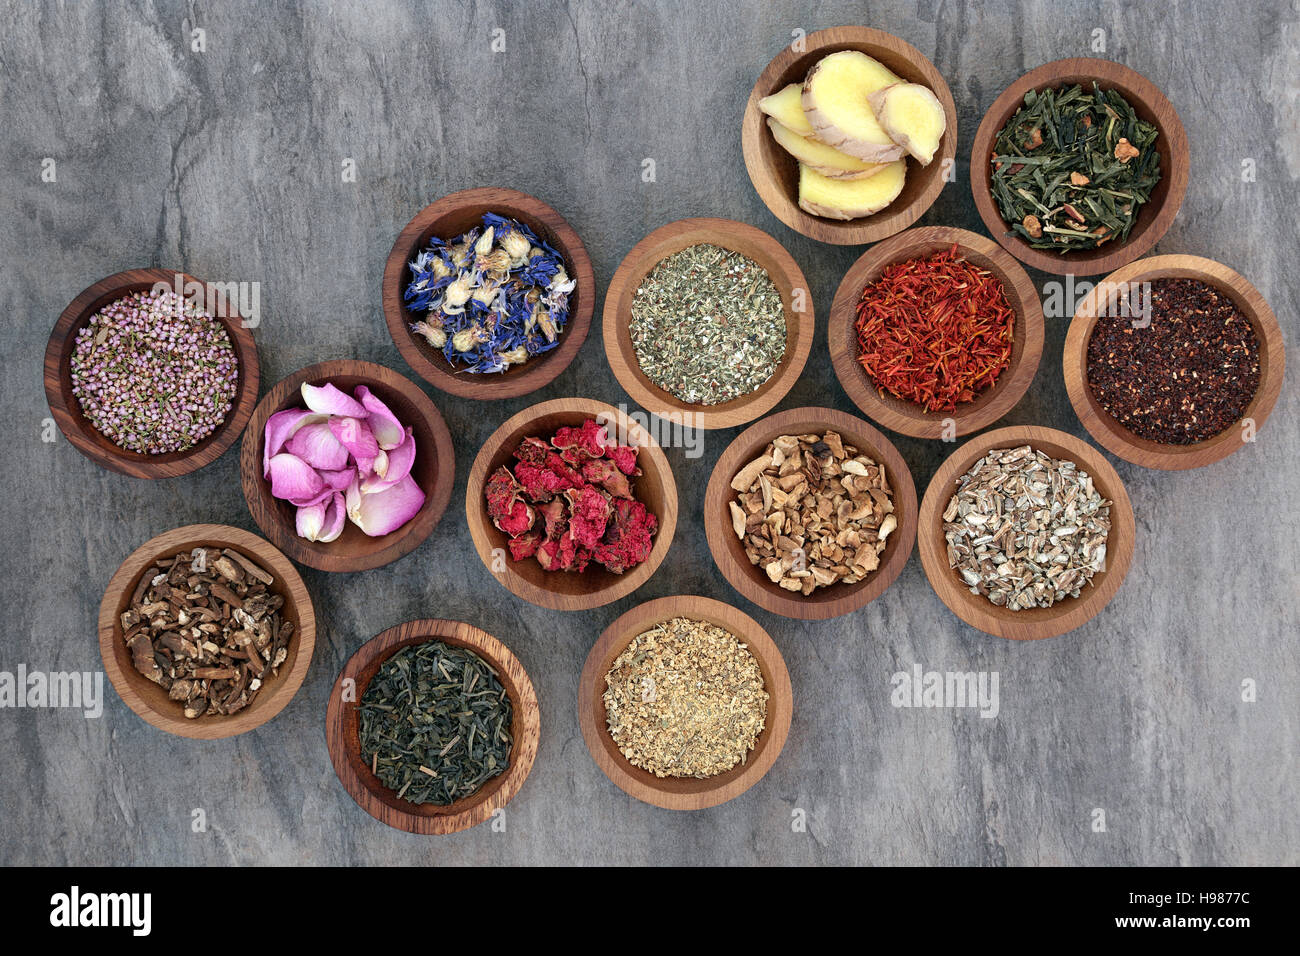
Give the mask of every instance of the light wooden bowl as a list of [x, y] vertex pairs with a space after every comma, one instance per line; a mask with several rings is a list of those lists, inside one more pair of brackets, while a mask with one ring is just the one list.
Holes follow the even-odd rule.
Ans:
[[[235, 736], [257, 728], [279, 714], [299, 690], [309, 669], [315, 642], [315, 617], [311, 597], [294, 564], [270, 543], [250, 532], [224, 525], [198, 524], [179, 527], [150, 539], [129, 555], [112, 576], [101, 601], [98, 622], [99, 646], [104, 669], [116, 691], [129, 708], [154, 727], [182, 737], [210, 740]], [[121, 619], [143, 574], [157, 561], [197, 547], [232, 548], [275, 575], [274, 592], [283, 595], [282, 619], [295, 625], [288, 646], [288, 655], [276, 676], [269, 678], [247, 707], [236, 714], [185, 718], [180, 703], [168, 699], [167, 691], [135, 670], [121, 627]]]
[[[814, 32], [805, 36], [803, 53], [788, 45], [764, 68], [752, 90], [742, 119], [742, 146], [746, 167], [754, 187], [770, 212], [792, 229], [818, 241], [844, 245], [874, 243], [907, 228], [929, 209], [945, 185], [944, 170], [952, 168], [957, 142], [957, 115], [951, 92], [942, 75], [920, 51], [902, 39], [869, 27], [843, 26]], [[907, 157], [907, 179], [901, 194], [885, 209], [869, 217], [841, 221], [810, 215], [798, 206], [798, 162], [776, 144], [766, 124], [766, 115], [758, 108], [758, 101], [794, 82], [802, 82], [809, 70], [824, 56], [847, 49], [858, 50], [878, 60], [904, 80], [928, 86], [943, 105], [947, 126], [938, 151], [927, 167]]]
[[[932, 479], [921, 504], [918, 544], [923, 567], [930, 583], [944, 604], [966, 623], [989, 634], [1016, 640], [1034, 640], [1061, 635], [1089, 621], [1107, 605], [1124, 579], [1133, 558], [1135, 539], [1135, 521], [1131, 503], [1120, 477], [1099, 450], [1078, 438], [1051, 428], [1016, 425], [987, 432], [960, 446], [941, 466]], [[948, 563], [942, 516], [956, 489], [956, 481], [992, 449], [1011, 448], [1026, 444], [1057, 459], [1071, 460], [1092, 477], [1096, 490], [1111, 502], [1111, 527], [1107, 542], [1107, 566], [1076, 599], [1067, 599], [1050, 607], [1012, 611], [994, 605], [983, 595], [973, 594]]]
[[[1188, 185], [1190, 157], [1186, 133], [1175, 108], [1157, 87], [1140, 74], [1114, 61], [1094, 58], [1070, 58], [1047, 63], [1021, 76], [994, 101], [982, 120], [975, 137], [970, 158], [971, 190], [979, 213], [987, 229], [1000, 245], [1025, 264], [1052, 274], [1092, 275], [1112, 271], [1146, 253], [1163, 237], [1177, 215]], [[1132, 105], [1139, 118], [1155, 124], [1159, 133], [1155, 144], [1161, 160], [1161, 179], [1140, 211], [1136, 223], [1124, 244], [1106, 243], [1091, 250], [1063, 253], [1034, 249], [1005, 222], [991, 193], [991, 158], [995, 139], [1021, 105], [1028, 91], [1080, 85], [1089, 90], [1094, 79], [1103, 90], [1115, 89]]]
[[[532, 196], [512, 189], [490, 187], [464, 190], [445, 196], [421, 210], [400, 232], [387, 259], [382, 284], [382, 302], [389, 332], [406, 362], [427, 382], [460, 398], [499, 399], [521, 396], [549, 384], [571, 364], [588, 335], [597, 293], [590, 257], [576, 232], [556, 210]], [[408, 265], [433, 237], [452, 239], [480, 224], [486, 211], [522, 222], [563, 256], [567, 274], [578, 282], [569, 297], [570, 313], [556, 348], [497, 374], [471, 374], [448, 362], [439, 350], [411, 331], [410, 325], [423, 316], [408, 310], [403, 297], [411, 276]]]
[[[786, 395], [802, 372], [809, 355], [815, 329], [815, 319], [811, 292], [800, 268], [791, 255], [770, 235], [752, 226], [732, 220], [697, 218], [668, 223], [646, 236], [624, 258], [611, 281], [604, 303], [603, 328], [606, 356], [618, 382], [638, 405], [662, 418], [701, 428], [725, 428], [744, 424], [766, 413]], [[764, 268], [777, 288], [785, 305], [786, 353], [769, 380], [753, 392], [716, 405], [687, 404], [652, 383], [639, 367], [629, 330], [634, 295], [645, 277], [665, 258], [687, 247], [705, 242], [745, 255]], [[802, 298], [803, 311], [795, 311], [795, 296]]]
[[1230, 427], [1216, 436], [1188, 446], [1162, 444], [1136, 436], [1104, 410], [1096, 400], [1087, 381], [1087, 350], [1098, 318], [1098, 304], [1114, 287], [1164, 278], [1192, 278], [1212, 286], [1229, 296], [1253, 327], [1260, 346], [1260, 383], [1243, 417], [1253, 419], [1255, 432], [1262, 428], [1279, 396], [1285, 371], [1285, 346], [1276, 316], [1257, 289], [1236, 271], [1213, 260], [1187, 255], [1165, 255], [1141, 259], [1117, 270], [1099, 283], [1081, 302], [1069, 327], [1064, 348], [1063, 369], [1068, 396], [1082, 424], [1097, 442], [1120, 458], [1145, 467], [1169, 470], [1190, 469], [1221, 460], [1245, 445], [1241, 428]]
[[[540, 715], [538, 702], [531, 680], [514, 654], [495, 637], [469, 624], [445, 620], [414, 620], [385, 630], [358, 649], [346, 663], [334, 685], [327, 705], [326, 728], [327, 748], [338, 778], [348, 793], [363, 810], [386, 825], [412, 833], [447, 834], [467, 829], [487, 820], [518, 793], [534, 764], [540, 741]], [[385, 660], [404, 647], [433, 640], [472, 650], [495, 670], [512, 703], [510, 766], [505, 772], [486, 782], [479, 790], [448, 805], [416, 804], [397, 797], [396, 793], [381, 783], [361, 757], [359, 736], [360, 702], [368, 685]], [[344, 701], [345, 680], [353, 681], [354, 692]]]
[[[696, 595], [681, 595], [654, 600], [635, 607], [616, 619], [601, 635], [586, 659], [579, 683], [578, 717], [583, 736], [594, 761], [616, 786], [637, 799], [669, 810], [695, 810], [715, 806], [737, 797], [756, 784], [777, 760], [787, 737], [792, 717], [793, 699], [789, 674], [779, 650], [766, 631], [746, 613], [721, 602]], [[769, 695], [766, 723], [746, 761], [729, 771], [710, 778], [660, 778], [628, 762], [609, 733], [603, 696], [606, 689], [605, 677], [614, 661], [634, 638], [657, 624], [679, 617], [707, 621], [727, 630], [748, 646], [760, 669]]]
[[237, 310], [229, 306], [221, 289], [211, 289], [219, 304], [208, 312], [226, 328], [238, 362], [238, 380], [233, 404], [223, 423], [211, 434], [186, 451], [150, 455], [123, 449], [108, 439], [86, 418], [72, 390], [71, 363], [77, 334], [97, 311], [129, 294], [149, 290], [160, 283], [174, 289], [178, 274], [184, 285], [204, 283], [174, 270], [151, 268], [124, 271], [101, 279], [79, 294], [60, 315], [48, 341], [44, 361], [44, 385], [48, 403], [59, 430], [79, 452], [103, 467], [129, 476], [150, 479], [174, 477], [187, 474], [213, 462], [238, 439], [249, 420], [257, 400], [260, 372], [256, 346], [250, 330], [237, 318]]
[[[586, 610], [599, 607], [632, 593], [654, 574], [669, 550], [675, 530], [678, 509], [677, 492], [673, 474], [664, 453], [644, 430], [611, 405], [592, 399], [570, 398], [547, 401], [527, 408], [502, 424], [483, 444], [470, 470], [465, 501], [467, 521], [477, 554], [500, 583], [516, 595], [538, 606], [554, 610]], [[650, 556], [642, 563], [618, 575], [592, 562], [583, 573], [544, 570], [533, 557], [518, 562], [509, 558], [508, 536], [495, 527], [488, 515], [484, 493], [486, 481], [500, 466], [514, 463], [513, 452], [525, 437], [550, 438], [559, 427], [581, 425], [587, 418], [605, 422], [610, 439], [642, 446], [637, 461], [644, 475], [634, 479], [633, 494], [657, 517], [659, 523]]]
[[[831, 358], [838, 379], [853, 402], [873, 421], [902, 434], [924, 438], [939, 438], [966, 434], [985, 428], [1006, 414], [1024, 395], [1036, 373], [1044, 342], [1044, 319], [1038, 292], [1024, 269], [1010, 255], [984, 236], [950, 226], [912, 228], [872, 247], [852, 265], [839, 286], [831, 309], [828, 336]], [[949, 250], [955, 242], [962, 257], [999, 278], [1015, 317], [1014, 338], [1010, 361], [993, 385], [952, 412], [926, 412], [919, 405], [879, 392], [858, 359], [859, 347], [855, 326], [862, 289], [879, 278], [888, 265]], [[945, 435], [945, 422], [952, 420], [955, 429]]]
[[[419, 546], [435, 528], [450, 500], [455, 470], [454, 448], [444, 419], [427, 395], [414, 383], [384, 366], [358, 360], [346, 359], [322, 362], [299, 370], [276, 384], [259, 403], [251, 419], [241, 447], [240, 466], [242, 486], [251, 515], [267, 537], [294, 560], [323, 571], [359, 571], [380, 567], [400, 558]], [[312, 542], [298, 536], [296, 529], [296, 507], [271, 495], [271, 483], [262, 476], [265, 423], [274, 413], [291, 408], [304, 408], [300, 387], [304, 382], [319, 386], [329, 382], [350, 395], [357, 385], [366, 384], [391, 410], [402, 424], [413, 428], [417, 454], [411, 473], [427, 497], [420, 511], [402, 527], [384, 536], [370, 537], [348, 519], [341, 535], [332, 542]]]
[[[713, 470], [704, 497], [704, 524], [709, 547], [718, 569], [741, 595], [768, 611], [791, 618], [813, 620], [834, 618], [860, 609], [879, 596], [895, 580], [910, 557], [916, 538], [918, 512], [915, 488], [910, 471], [900, 453], [886, 437], [863, 420], [834, 409], [809, 407], [788, 410], [761, 420], [742, 432], [723, 452]], [[883, 467], [890, 485], [898, 527], [889, 537], [878, 568], [862, 581], [819, 588], [807, 597], [778, 587], [759, 566], [751, 564], [732, 527], [728, 503], [736, 496], [729, 483], [742, 468], [763, 453], [768, 443], [780, 436], [819, 432], [829, 429], [839, 433], [846, 444], [851, 444]]]

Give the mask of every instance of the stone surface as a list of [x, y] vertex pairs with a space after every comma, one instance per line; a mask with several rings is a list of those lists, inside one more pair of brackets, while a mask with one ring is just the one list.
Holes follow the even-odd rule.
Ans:
[[[1021, 646], [964, 627], [932, 594], [915, 556], [895, 585], [861, 613], [827, 623], [797, 623], [741, 604], [770, 630], [788, 660], [797, 702], [789, 744], [770, 774], [743, 797], [710, 811], [679, 815], [637, 803], [610, 784], [588, 756], [575, 720], [577, 673], [599, 631], [636, 601], [688, 591], [741, 602], [712, 566], [702, 529], [701, 498], [712, 464], [736, 431], [710, 433], [698, 461], [671, 450], [683, 511], [667, 563], [636, 595], [594, 612], [561, 616], [514, 599], [474, 557], [462, 510], [465, 474], [480, 443], [506, 417], [540, 399], [578, 394], [627, 401], [607, 368], [597, 328], [568, 372], [538, 394], [484, 406], [431, 391], [457, 438], [459, 480], [447, 516], [424, 546], [388, 568], [347, 576], [303, 570], [321, 620], [317, 652], [303, 690], [276, 721], [239, 739], [205, 743], [174, 738], [145, 725], [111, 692], [97, 721], [66, 710], [0, 710], [0, 861], [8, 863], [525, 863], [1296, 864], [1297, 632], [1296, 373], [1256, 445], [1195, 473], [1163, 474], [1116, 462], [1136, 507], [1140, 535], [1133, 570], [1108, 610], [1070, 636]], [[145, 483], [101, 471], [62, 440], [42, 443], [41, 352], [59, 310], [90, 282], [126, 267], [173, 266], [202, 277], [261, 282], [263, 388], [312, 361], [355, 355], [409, 373], [383, 327], [378, 289], [384, 260], [399, 228], [423, 205], [459, 187], [510, 185], [552, 202], [586, 240], [602, 290], [624, 253], [650, 229], [683, 216], [722, 216], [757, 224], [789, 247], [811, 281], [821, 325], [807, 371], [781, 407], [820, 403], [854, 411], [830, 371], [823, 320], [838, 281], [860, 249], [820, 245], [785, 228], [759, 202], [742, 167], [738, 122], [753, 79], [796, 30], [863, 22], [901, 35], [933, 58], [959, 105], [959, 176], [922, 220], [982, 230], [966, 185], [966, 160], [981, 113], [1011, 79], [1049, 59], [1089, 54], [1094, 30], [1106, 31], [1106, 54], [1150, 76], [1181, 110], [1195, 162], [1184, 209], [1157, 251], [1205, 254], [1243, 271], [1271, 301], [1291, 342], [1296, 341], [1297, 13], [1294, 4], [938, 3], [540, 4], [376, 3], [265, 9], [201, 5], [8, 4], [0, 14], [0, 308], [6, 317], [0, 380], [7, 542], [0, 552], [1, 670], [99, 670], [95, 622], [101, 591], [119, 562], [144, 539], [180, 524], [209, 520], [254, 529], [239, 487], [236, 451], [189, 478]], [[425, 839], [390, 830], [359, 811], [336, 781], [323, 741], [326, 695], [345, 658], [378, 630], [421, 615], [470, 620], [506, 640], [530, 670], [542, 704], [543, 745], [533, 774], [506, 813], [507, 828]], [[919, 663], [927, 670], [998, 671], [1000, 715], [891, 707], [890, 675]], [[1035, 385], [1003, 423], [1043, 423], [1082, 435], [1059, 375], [1065, 320], [1052, 321]], [[921, 490], [951, 446], [896, 437]], [[206, 30], [206, 53], [191, 52], [191, 27]], [[1240, 700], [1244, 678], [1258, 681], [1258, 702]], [[44, 157], [57, 161], [57, 183], [41, 181]], [[343, 159], [355, 159], [357, 182], [342, 182]], [[642, 159], [655, 159], [656, 182], [642, 182]], [[194, 809], [206, 811], [207, 832], [191, 832]], [[1092, 831], [1093, 809], [1105, 810], [1106, 832]], [[505, 52], [491, 52], [494, 28], [504, 29]]]

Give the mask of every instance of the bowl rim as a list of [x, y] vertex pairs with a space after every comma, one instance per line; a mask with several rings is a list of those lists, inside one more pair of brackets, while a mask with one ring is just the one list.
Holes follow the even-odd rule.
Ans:
[[[835, 374], [850, 399], [870, 419], [898, 433], [920, 438], [945, 438], [944, 421], [951, 418], [955, 424], [954, 437], [982, 430], [1009, 413], [1023, 399], [1039, 369], [1045, 334], [1044, 314], [1038, 290], [1021, 264], [994, 241], [984, 236], [958, 227], [928, 226], [910, 228], [868, 249], [849, 268], [837, 288], [829, 318], [828, 345]], [[1016, 354], [991, 387], [952, 413], [928, 413], [897, 398], [882, 399], [856, 357], [857, 341], [853, 333], [857, 302], [865, 285], [876, 280], [884, 268], [904, 259], [928, 255], [934, 252], [912, 252], [906, 248], [919, 243], [936, 251], [956, 243], [962, 256], [973, 255], [989, 262], [985, 267], [1006, 286], [1010, 285], [1025, 307], [1016, 311], [1015, 337], [1024, 344], [1017, 358]]]
[[[587, 338], [598, 292], [590, 257], [575, 229], [552, 206], [529, 194], [505, 187], [477, 187], [446, 194], [423, 208], [401, 229], [386, 259], [381, 286], [381, 298], [386, 326], [395, 345], [411, 369], [429, 384], [458, 397], [485, 400], [510, 398], [528, 394], [549, 384], [569, 367]], [[429, 349], [417, 341], [407, 325], [407, 314], [403, 301], [407, 264], [437, 220], [445, 215], [476, 209], [479, 215], [504, 209], [513, 218], [526, 220], [536, 233], [539, 222], [558, 240], [553, 244], [565, 259], [569, 274], [586, 293], [580, 295], [560, 337], [560, 346], [508, 372], [490, 376], [453, 373], [449, 364], [429, 358]]]
[[[412, 381], [389, 367], [358, 359], [334, 359], [308, 365], [279, 380], [262, 398], [253, 412], [241, 446], [240, 475], [245, 501], [252, 518], [268, 539], [297, 562], [324, 571], [354, 572], [382, 567], [412, 552], [433, 532], [449, 504], [455, 480], [455, 451], [446, 422], [428, 395]], [[302, 383], [328, 380], [342, 376], [365, 378], [375, 387], [399, 393], [419, 410], [433, 438], [432, 452], [437, 462], [438, 480], [434, 487], [424, 489], [427, 498], [418, 514], [394, 534], [398, 535], [388, 546], [369, 554], [348, 556], [332, 552], [330, 543], [310, 542], [298, 537], [295, 528], [276, 517], [276, 500], [270, 494], [269, 485], [262, 475], [262, 455], [266, 420], [298, 392]], [[430, 450], [417, 450], [417, 454], [429, 454]]]
[[[1135, 551], [1136, 522], [1130, 498], [1121, 477], [1100, 450], [1081, 439], [1060, 430], [1043, 426], [1015, 425], [984, 432], [961, 445], [946, 458], [929, 483], [921, 504], [918, 543], [923, 569], [936, 595], [960, 620], [990, 635], [1015, 640], [1038, 640], [1062, 635], [1087, 623], [1109, 604], [1129, 571]], [[1100, 583], [1082, 592], [1080, 596], [1048, 607], [1015, 612], [996, 607], [983, 596], [971, 594], [948, 567], [942, 533], [942, 516], [957, 478], [992, 449], [1012, 448], [1025, 444], [1058, 458], [1067, 458], [1092, 477], [1098, 490], [1111, 500], [1111, 527], [1107, 542], [1107, 565]]]
[[[179, 737], [207, 740], [230, 738], [255, 729], [275, 718], [298, 693], [309, 670], [315, 647], [316, 618], [310, 593], [294, 564], [272, 543], [248, 531], [228, 525], [199, 523], [174, 528], [148, 539], [124, 558], [110, 579], [101, 598], [97, 622], [98, 642], [103, 668], [120, 699], [144, 721], [161, 730]], [[256, 710], [251, 706], [233, 715], [192, 719], [185, 718], [178, 703], [172, 713], [156, 709], [135, 688], [136, 678], [147, 680], [124, 666], [118, 658], [121, 626], [117, 608], [121, 597], [128, 594], [155, 559], [177, 553], [198, 538], [238, 550], [277, 575], [279, 591], [298, 616], [295, 657], [290, 667], [274, 678], [264, 690], [266, 702]]]
[[[670, 550], [678, 518], [678, 500], [675, 476], [663, 451], [651, 435], [621, 410], [596, 399], [574, 397], [548, 400], [525, 408], [502, 423], [483, 443], [469, 472], [465, 500], [466, 519], [475, 551], [493, 578], [515, 595], [537, 606], [551, 610], [566, 611], [588, 610], [609, 604], [635, 591], [653, 576]], [[642, 447], [641, 455], [647, 456], [660, 477], [664, 490], [664, 502], [657, 517], [658, 525], [650, 556], [639, 565], [617, 576], [606, 586], [584, 593], [570, 595], [538, 587], [517, 573], [511, 561], [507, 561], [502, 572], [493, 574], [490, 556], [494, 548], [486, 527], [491, 525], [484, 500], [484, 489], [491, 461], [504, 446], [505, 435], [551, 413], [593, 418], [612, 415], [622, 433]]]
[[[673, 420], [679, 418], [693, 427], [705, 429], [727, 428], [747, 423], [771, 410], [785, 397], [801, 375], [810, 354], [816, 326], [812, 291], [795, 259], [776, 238], [753, 225], [723, 218], [693, 217], [666, 223], [646, 235], [623, 257], [607, 289], [601, 318], [606, 358], [619, 384], [634, 402], [657, 417]], [[778, 288], [788, 284], [791, 294], [782, 293], [788, 345], [780, 365], [770, 378], [756, 390], [715, 406], [688, 404], [650, 382], [639, 367], [628, 330], [632, 300], [642, 281], [664, 258], [696, 244], [713, 244], [744, 256], [762, 267]], [[756, 246], [764, 261], [739, 249], [738, 245]], [[803, 292], [804, 309], [794, 310], [793, 293]], [[792, 320], [796, 327], [792, 342], [788, 331]]]
[[[1053, 275], [1087, 276], [1109, 272], [1142, 256], [1164, 237], [1180, 210], [1188, 186], [1190, 157], [1186, 132], [1176, 109], [1160, 88], [1137, 71], [1115, 61], [1101, 58], [1075, 57], [1050, 61], [1018, 77], [997, 97], [984, 114], [973, 141], [969, 162], [971, 192], [980, 218], [995, 241], [1024, 264]], [[988, 158], [995, 138], [1030, 91], [1073, 84], [1095, 79], [1102, 88], [1118, 90], [1142, 117], [1154, 123], [1168, 144], [1171, 170], [1162, 168], [1162, 178], [1167, 176], [1170, 184], [1159, 206], [1152, 209], [1149, 223], [1124, 243], [1111, 249], [1104, 246], [1085, 251], [1058, 253], [1034, 249], [1009, 229], [992, 197]]]
[[[765, 776], [779, 757], [789, 733], [793, 710], [793, 691], [784, 658], [770, 635], [759, 623], [739, 608], [701, 595], [683, 594], [650, 600], [628, 610], [605, 628], [587, 656], [579, 680], [578, 719], [584, 740], [594, 762], [613, 784], [634, 798], [667, 810], [697, 810], [716, 806], [740, 796]], [[729, 631], [748, 647], [758, 664], [771, 672], [764, 680], [769, 695], [767, 716], [757, 757], [727, 772], [708, 778], [665, 778], [680, 783], [671, 783], [633, 765], [620, 753], [607, 728], [601, 683], [606, 675], [607, 662], [613, 659], [639, 634], [652, 625], [679, 617], [708, 621]]]
[[[473, 624], [443, 619], [416, 619], [388, 628], [371, 638], [349, 656], [332, 686], [326, 710], [325, 732], [328, 752], [339, 782], [360, 808], [387, 826], [413, 833], [441, 835], [465, 830], [487, 820], [516, 796], [533, 768], [540, 743], [540, 709], [533, 683], [519, 659], [500, 639]], [[360, 743], [346, 732], [350, 717], [355, 715], [367, 685], [361, 685], [361, 675], [372, 666], [376, 668], [403, 647], [431, 641], [468, 648], [497, 671], [510, 696], [514, 715], [511, 731], [515, 731], [510, 767], [470, 795], [445, 806], [408, 804], [414, 809], [398, 808], [380, 798], [383, 785], [360, 771]], [[354, 681], [352, 700], [344, 701], [345, 679]]]
[[1194, 444], [1184, 446], [1163, 444], [1136, 436], [1105, 411], [1095, 399], [1087, 382], [1087, 351], [1097, 320], [1097, 305], [1102, 292], [1119, 284], [1163, 278], [1193, 278], [1226, 292], [1250, 322], [1260, 345], [1260, 382], [1241, 420], [1254, 419], [1254, 432], [1261, 430], [1279, 399], [1285, 372], [1285, 343], [1276, 315], [1256, 287], [1234, 269], [1214, 260], [1192, 255], [1172, 254], [1137, 259], [1106, 276], [1081, 300], [1069, 325], [1064, 346], [1063, 374], [1069, 399], [1081, 423], [1095, 441], [1120, 458], [1145, 467], [1167, 470], [1191, 469], [1217, 462], [1248, 444], [1235, 426]]
[[[260, 363], [255, 340], [249, 327], [223, 315], [230, 310], [224, 292], [217, 284], [205, 282], [179, 270], [153, 267], [125, 270], [103, 277], [81, 291], [62, 311], [51, 332], [44, 355], [44, 386], [47, 402], [58, 429], [79, 453], [102, 467], [124, 475], [152, 480], [186, 475], [215, 461], [239, 439], [256, 405], [260, 379]], [[77, 333], [90, 317], [106, 305], [136, 291], [162, 283], [174, 289], [179, 276], [185, 287], [198, 284], [216, 296], [220, 307], [206, 312], [226, 329], [238, 362], [239, 377], [232, 407], [220, 427], [188, 450], [154, 455], [133, 452], [112, 444], [86, 417], [71, 390], [71, 358]]]
[[[858, 611], [885, 592], [899, 576], [915, 546], [919, 514], [914, 481], [906, 461], [890, 440], [865, 420], [833, 408], [808, 406], [787, 410], [757, 421], [734, 439], [717, 460], [706, 487], [703, 519], [709, 548], [715, 564], [731, 586], [745, 598], [772, 613], [799, 620], [825, 620]], [[730, 542], [736, 539], [726, 504], [735, 496], [729, 485], [736, 473], [778, 435], [806, 433], [821, 429], [835, 430], [886, 469], [898, 523], [877, 570], [860, 582], [844, 586], [849, 591], [843, 596], [809, 596], [785, 591], [765, 579], [751, 578], [748, 564], [731, 553]], [[814, 592], [831, 592], [838, 584]]]
[[[951, 91], [941, 72], [920, 50], [899, 36], [866, 26], [846, 25], [815, 31], [804, 36], [801, 52], [788, 43], [760, 72], [742, 113], [742, 152], [750, 181], [769, 212], [795, 232], [821, 242], [842, 245], [860, 245], [880, 241], [914, 224], [933, 204], [947, 183], [943, 171], [945, 163], [954, 168], [957, 147], [958, 115]], [[908, 82], [924, 83], [943, 105], [947, 124], [939, 149], [928, 166], [921, 167], [904, 154], [911, 176], [933, 171], [921, 192], [907, 206], [890, 207], [870, 216], [844, 221], [827, 219], [806, 213], [784, 189], [768, 188], [774, 181], [773, 171], [763, 158], [763, 137], [770, 135], [757, 101], [778, 90], [778, 79], [800, 60], [822, 51], [833, 52], [844, 49], [856, 49], [878, 58], [884, 50], [889, 58], [907, 61], [909, 70], [892, 69]]]

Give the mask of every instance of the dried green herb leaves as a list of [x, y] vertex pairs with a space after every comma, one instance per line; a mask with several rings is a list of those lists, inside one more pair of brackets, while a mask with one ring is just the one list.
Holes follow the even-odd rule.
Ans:
[[360, 703], [359, 737], [362, 757], [381, 782], [409, 803], [446, 805], [476, 792], [483, 784], [508, 769], [513, 740], [511, 735], [512, 703], [495, 670], [474, 652], [435, 640], [402, 648], [386, 660], [368, 684]]
[[1027, 92], [1023, 105], [996, 136], [992, 158], [992, 194], [1006, 223], [1034, 248], [1063, 252], [1090, 249], [1115, 239], [1126, 241], [1142, 207], [1161, 178], [1160, 157], [1154, 145], [1159, 132], [1154, 125], [1138, 118], [1132, 106], [1116, 90], [1101, 90], [1094, 81], [1091, 94], [1080, 86]]

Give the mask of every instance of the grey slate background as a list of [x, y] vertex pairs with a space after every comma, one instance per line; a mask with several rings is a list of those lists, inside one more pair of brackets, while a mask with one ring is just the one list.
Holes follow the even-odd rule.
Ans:
[[[1297, 351], [1277, 410], [1254, 446], [1202, 471], [1162, 474], [1115, 461], [1137, 509], [1139, 537], [1133, 570], [1108, 610], [1072, 635], [1022, 646], [963, 626], [931, 592], [915, 556], [891, 590], [859, 613], [828, 623], [794, 623], [746, 604], [715, 571], [701, 526], [701, 498], [713, 461], [738, 430], [710, 433], [701, 461], [671, 450], [683, 511], [669, 560], [637, 594], [591, 613], [559, 615], [516, 600], [474, 559], [462, 509], [465, 474], [479, 445], [503, 419], [538, 400], [577, 394], [627, 401], [606, 365], [597, 325], [576, 362], [544, 391], [484, 406], [429, 390], [456, 435], [458, 480], [448, 513], [427, 543], [390, 567], [350, 576], [303, 570], [320, 618], [317, 652], [304, 687], [281, 717], [240, 739], [183, 741], [146, 726], [110, 690], [102, 719], [67, 711], [0, 710], [0, 863], [473, 863], [1296, 864], [1297, 710]], [[262, 284], [262, 388], [310, 362], [354, 355], [410, 373], [384, 329], [378, 292], [384, 259], [399, 228], [427, 202], [464, 186], [511, 185], [553, 203], [584, 237], [602, 291], [623, 255], [650, 229], [688, 215], [736, 218], [769, 231], [789, 248], [810, 280], [821, 324], [807, 370], [782, 407], [822, 403], [855, 412], [830, 371], [823, 321], [839, 279], [861, 249], [820, 245], [780, 225], [754, 194], [740, 157], [739, 118], [753, 80], [792, 32], [857, 22], [894, 32], [920, 48], [948, 79], [959, 108], [959, 177], [920, 222], [982, 229], [967, 188], [966, 160], [982, 112], [1012, 79], [1047, 60], [1088, 54], [1094, 28], [1107, 31], [1107, 55], [1148, 75], [1181, 111], [1194, 163], [1184, 210], [1156, 251], [1203, 254], [1238, 268], [1263, 292], [1296, 343], [1296, 181], [1300, 171], [1300, 13], [1295, 2], [1225, 3], [698, 3], [539, 3], [6, 4], [0, 17], [0, 229], [3, 472], [0, 670], [99, 670], [94, 623], [102, 590], [121, 559], [147, 538], [181, 524], [212, 520], [255, 530], [240, 492], [236, 451], [188, 478], [146, 483], [99, 470], [63, 440], [43, 444], [42, 349], [57, 314], [84, 286], [121, 269], [153, 265]], [[533, 774], [507, 810], [507, 827], [429, 839], [389, 830], [356, 808], [336, 780], [323, 743], [326, 696], [345, 658], [378, 630], [423, 615], [469, 620], [499, 636], [523, 659], [541, 697], [543, 744]], [[790, 667], [797, 705], [788, 745], [768, 777], [731, 804], [677, 815], [633, 801], [607, 781], [588, 756], [575, 720], [576, 680], [586, 652], [605, 625], [641, 600], [692, 591], [739, 603], [773, 633]], [[889, 676], [918, 662], [927, 670], [998, 670], [1002, 713], [891, 708]], [[1041, 423], [1084, 435], [1065, 397], [1059, 366], [1066, 321], [1055, 320], [1031, 391], [1002, 423]], [[922, 491], [951, 445], [895, 437]], [[193, 25], [207, 30], [207, 53], [189, 51]], [[42, 158], [56, 158], [58, 183], [40, 181]], [[340, 182], [343, 157], [356, 158], [358, 182]], [[1242, 678], [1258, 681], [1258, 702], [1241, 702]], [[190, 833], [191, 810], [202, 807], [209, 832]], [[1257, 183], [1240, 182], [1242, 158], [1256, 161]], [[640, 181], [643, 158], [656, 159], [657, 183]], [[1092, 808], [1106, 810], [1107, 833], [1091, 832]], [[807, 833], [791, 832], [794, 809], [807, 811]], [[505, 29], [506, 52], [489, 51], [496, 27]]]

